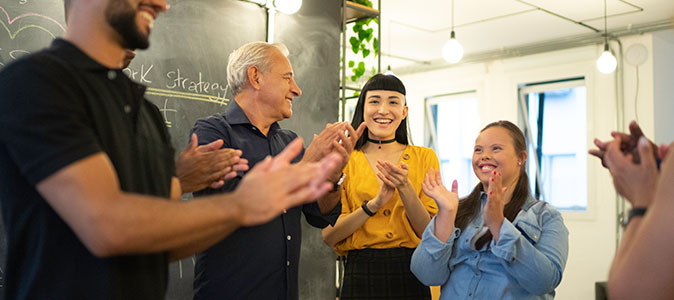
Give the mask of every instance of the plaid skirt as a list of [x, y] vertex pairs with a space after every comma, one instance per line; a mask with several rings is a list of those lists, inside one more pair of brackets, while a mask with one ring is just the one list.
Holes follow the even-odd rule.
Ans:
[[346, 260], [341, 291], [340, 300], [399, 299], [420, 299], [431, 300], [430, 288], [420, 283], [410, 270], [411, 257], [414, 249], [404, 248], [391, 248], [389, 249], [366, 249], [349, 251]]

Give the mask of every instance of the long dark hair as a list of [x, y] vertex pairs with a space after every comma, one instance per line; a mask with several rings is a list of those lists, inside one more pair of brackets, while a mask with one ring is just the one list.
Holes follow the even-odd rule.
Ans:
[[[361, 90], [357, 104], [355, 108], [353, 119], [351, 124], [353, 128], [358, 128], [364, 121], [364, 108], [367, 92], [373, 90], [383, 90], [399, 92], [404, 95], [406, 94], [406, 89], [400, 79], [393, 75], [376, 74], [368, 80]], [[407, 118], [405, 117], [401, 122], [396, 130], [395, 137], [396, 142], [406, 145], [409, 144], [407, 125]], [[367, 142], [368, 136], [368, 130], [367, 127], [356, 143], [355, 148], [356, 150], [360, 150]]]
[[[529, 182], [528, 176], [526, 172], [526, 163], [523, 163], [520, 167], [519, 177], [510, 201], [504, 206], [504, 217], [512, 222], [515, 218], [530, 195]], [[471, 193], [466, 197], [460, 200], [455, 223], [455, 226], [463, 230], [478, 213], [481, 206], [481, 193], [483, 189], [482, 183], [478, 183]], [[511, 136], [516, 154], [520, 158], [526, 151], [526, 144], [524, 136], [521, 130], [514, 124], [508, 121], [502, 120], [487, 125], [479, 132], [481, 133], [490, 127], [500, 127], [506, 129]], [[480, 249], [493, 238], [491, 232], [487, 230], [487, 233], [476, 241], [476, 249]]]

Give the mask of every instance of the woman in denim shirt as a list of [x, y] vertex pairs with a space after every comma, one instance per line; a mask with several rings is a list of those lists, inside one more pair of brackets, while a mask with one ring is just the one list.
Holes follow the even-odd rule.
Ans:
[[527, 156], [525, 139], [520, 129], [509, 121], [498, 121], [485, 126], [476, 140], [472, 161], [474, 171], [480, 181], [469, 196], [459, 201], [457, 194], [457, 182], [453, 183], [451, 193], [442, 184], [439, 171], [430, 170], [423, 185], [423, 191], [437, 202], [439, 211], [426, 228], [421, 242], [412, 257], [411, 270], [421, 282], [427, 285], [441, 285], [441, 299], [554, 299], [554, 290], [560, 283], [568, 254], [568, 231], [559, 212], [550, 205], [532, 198], [529, 191], [529, 180], [525, 170]]

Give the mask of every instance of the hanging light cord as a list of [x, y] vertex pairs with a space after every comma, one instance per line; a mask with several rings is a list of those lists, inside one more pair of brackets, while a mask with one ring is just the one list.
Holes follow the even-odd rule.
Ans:
[[639, 87], [640, 83], [639, 76], [639, 67], [637, 64], [635, 74], [636, 72], [636, 89], [635, 94], [634, 105], [635, 117], [638, 124], [639, 122], [638, 107], [638, 103]]
[[607, 23], [607, 2], [608, 1], [604, 0], [604, 18], [605, 36], [605, 43], [608, 44], [608, 40]]
[[451, 31], [454, 32], [454, 0], [451, 0]]

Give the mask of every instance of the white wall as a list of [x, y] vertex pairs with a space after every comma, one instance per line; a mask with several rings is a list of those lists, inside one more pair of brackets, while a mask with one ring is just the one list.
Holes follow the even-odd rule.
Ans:
[[[476, 90], [479, 98], [480, 120], [482, 125], [501, 119], [517, 122], [517, 85], [523, 83], [528, 83], [584, 76], [587, 87], [587, 143], [590, 148], [594, 138], [608, 139], [610, 131], [617, 129], [618, 117], [614, 74], [606, 75], [599, 73], [595, 67], [595, 61], [603, 49], [602, 45], [592, 46], [477, 64], [400, 76], [407, 88], [410, 126], [413, 140], [420, 144], [424, 135], [424, 97], [471, 90]], [[565, 222], [570, 232], [570, 252], [563, 280], [557, 291], [557, 299], [594, 299], [594, 282], [605, 281], [616, 246], [616, 197], [609, 174], [595, 157], [588, 157], [588, 213], [564, 213]], [[639, 67], [640, 81], [638, 107], [640, 121], [646, 135], [652, 137], [654, 133], [653, 34], [621, 38], [624, 49], [635, 43], [643, 43], [650, 53], [647, 61]], [[671, 105], [674, 69], [671, 65], [674, 58], [673, 44], [656, 39], [656, 45], [669, 53], [658, 53], [656, 59], [668, 60], [668, 68], [655, 74], [668, 82], [667, 101]], [[625, 124], [634, 118], [635, 68], [627, 64], [624, 69], [625, 100], [624, 104]], [[666, 115], [670, 125], [673, 110]], [[674, 127], [670, 126], [666, 130], [671, 132]]]
[[658, 143], [671, 143], [674, 139], [674, 59], [672, 59], [674, 52], [674, 30], [659, 31], [653, 35], [653, 54], [654, 60], [658, 62], [653, 67], [654, 88], [655, 128], [655, 141]]

